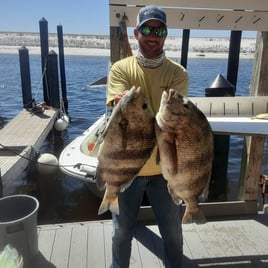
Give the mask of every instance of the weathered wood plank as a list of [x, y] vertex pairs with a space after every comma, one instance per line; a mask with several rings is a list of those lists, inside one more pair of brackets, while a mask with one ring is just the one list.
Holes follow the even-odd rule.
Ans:
[[87, 259], [87, 263], [91, 265], [91, 267], [108, 267], [110, 266], [106, 265], [105, 259], [105, 247], [102, 246], [106, 243], [104, 243], [104, 225], [102, 224], [95, 224], [91, 226], [88, 226], [88, 243], [87, 247], [88, 249], [87, 253], [88, 253]]
[[42, 252], [43, 256], [49, 261], [50, 261], [52, 253], [54, 249], [54, 245], [56, 230], [54, 229], [49, 229], [47, 230], [39, 230], [38, 240], [39, 242], [38, 244], [40, 252]]
[[241, 172], [239, 186], [239, 200], [257, 200], [258, 196], [259, 184], [259, 179], [262, 162], [264, 147], [265, 137], [259, 137], [255, 136], [255, 137], [245, 139], [248, 141], [245, 144], [243, 152], [244, 155], [243, 158], [244, 159], [241, 168]]
[[55, 264], [56, 266], [57, 267], [66, 268], [68, 267], [70, 252], [69, 253], [70, 247], [70, 245], [72, 230], [71, 226], [67, 226], [64, 228], [60, 228], [56, 230], [55, 236], [55, 240], [53, 248], [53, 251], [51, 255], [51, 262]]
[[[229, 10], [195, 9], [187, 9], [179, 7], [180, 8], [163, 8], [167, 16], [167, 24], [168, 28], [181, 29], [194, 29], [229, 30], [233, 30], [240, 31], [244, 30], [257, 31], [268, 31], [268, 16], [267, 12], [255, 11], [244, 11], [243, 8], [234, 12]], [[127, 24], [128, 27], [136, 27], [136, 18], [140, 8], [140, 6], [122, 6], [121, 4], [117, 6], [110, 6], [110, 27], [118, 27], [121, 20], [124, 15], [128, 17]]]
[[[262, 224], [256, 222], [252, 220], [247, 220], [249, 221], [241, 221], [240, 224], [241, 229], [243, 233], [247, 235], [247, 236], [250, 241], [255, 241], [252, 243], [252, 247], [254, 247], [256, 251], [259, 255], [266, 255], [268, 252], [268, 244], [266, 239], [264, 238], [268, 238], [268, 236], [267, 227], [263, 226], [264, 225], [260, 226]], [[261, 233], [260, 233], [255, 229], [259, 228], [262, 230]], [[256, 226], [259, 225], [259, 227]]]
[[154, 231], [153, 233], [150, 229], [143, 227], [139, 227], [136, 229], [136, 233], [135, 237], [139, 243], [138, 244], [139, 252], [141, 260], [141, 266], [139, 267], [150, 267], [148, 266], [157, 267], [164, 267], [161, 259], [164, 256], [157, 256], [158, 252], [157, 252], [153, 241]]
[[230, 238], [228, 231], [225, 226], [225, 221], [220, 221], [222, 222], [212, 222], [208, 223], [210, 227], [210, 229], [214, 234], [218, 241], [221, 245], [222, 250], [225, 254], [225, 256], [230, 256], [228, 257], [234, 256], [238, 256], [242, 255], [242, 251], [238, 248], [235, 242], [235, 240], [231, 239]]
[[[153, 4], [159, 6], [180, 7], [203, 8], [227, 9], [231, 9], [262, 10], [268, 10], [268, 3], [262, 0], [255, 0], [254, 2], [251, 0], [227, 0], [223, 1], [217, 0], [165, 0], [163, 3], [163, 0], [154, 0]], [[125, 5], [135, 5], [140, 6], [151, 5], [153, 1], [149, 0], [109, 0], [110, 5], [114, 5], [118, 4]]]
[[268, 67], [268, 31], [264, 31], [266, 32], [258, 32], [256, 42], [256, 48], [255, 53], [254, 64], [251, 78], [250, 89], [251, 95], [254, 96], [258, 95], [261, 96], [268, 95], [267, 85], [268, 81], [268, 75], [267, 77]]
[[196, 231], [194, 224], [183, 225], [183, 235], [185, 239], [187, 242], [187, 244], [194, 259], [199, 259], [206, 258], [208, 257], [208, 253], [203, 244], [200, 238], [200, 237]]
[[206, 248], [206, 250], [208, 253], [208, 257], [225, 257], [226, 255], [224, 251], [222, 249], [221, 244], [217, 239], [212, 229], [211, 229], [209, 224], [204, 224], [197, 227], [195, 224], [195, 230], [199, 236], [204, 248]]
[[105, 222], [104, 223], [104, 234], [105, 252], [105, 262], [106, 268], [109, 268], [111, 263], [112, 263], [112, 230], [113, 228], [112, 223], [108, 224], [107, 226]]
[[69, 267], [77, 267], [84, 268], [88, 267], [87, 260], [87, 250], [88, 252], [87, 243], [88, 234], [87, 231], [87, 227], [83, 225], [77, 225], [72, 228], [71, 242], [70, 247]]
[[261, 113], [268, 113], [268, 96], [246, 96], [242, 97], [188, 97], [206, 116], [215, 117], [253, 117]]

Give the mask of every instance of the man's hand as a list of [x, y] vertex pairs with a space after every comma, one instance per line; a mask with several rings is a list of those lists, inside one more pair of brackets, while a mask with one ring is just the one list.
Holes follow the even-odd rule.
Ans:
[[117, 104], [125, 94], [128, 94], [126, 93], [130, 90], [125, 90], [124, 92], [119, 94], [115, 96], [113, 102], [113, 106], [117, 105]]

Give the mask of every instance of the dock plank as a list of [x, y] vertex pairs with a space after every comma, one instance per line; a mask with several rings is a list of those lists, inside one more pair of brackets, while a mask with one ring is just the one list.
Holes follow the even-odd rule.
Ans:
[[88, 250], [87, 263], [89, 263], [94, 267], [106, 267], [105, 262], [105, 257], [104, 259], [105, 254], [104, 241], [104, 226], [95, 224], [90, 227], [89, 225], [88, 228], [88, 242], [87, 246]]
[[42, 253], [45, 258], [50, 261], [52, 253], [54, 249], [54, 243], [55, 239], [56, 231], [55, 229], [46, 229], [48, 230], [43, 230], [39, 232], [38, 239], [39, 249]]
[[68, 267], [69, 257], [69, 253], [71, 239], [72, 229], [69, 225], [69, 227], [62, 228], [56, 229], [55, 240], [52, 255], [50, 261], [54, 263], [57, 267], [67, 268]]
[[102, 223], [103, 225], [104, 242], [105, 248], [105, 267], [108, 268], [109, 268], [112, 261], [112, 230], [113, 228], [111, 220], [108, 225], [104, 222]]
[[[183, 267], [232, 267], [252, 267], [263, 268], [268, 266], [268, 214], [261, 219], [246, 219], [224, 220], [218, 221], [214, 220], [202, 225], [191, 224], [187, 225], [183, 225], [184, 247], [184, 252]], [[111, 263], [112, 258], [111, 254], [112, 250], [112, 223], [110, 219], [104, 221], [75, 223], [48, 225], [39, 226], [39, 249], [42, 255], [47, 261], [46, 266], [34, 266], [37, 267], [78, 268], [76, 267], [97, 268], [102, 267], [109, 268]], [[143, 267], [167, 267], [165, 262], [166, 258], [163, 247], [163, 243], [157, 225], [150, 225], [146, 226], [141, 224], [136, 229], [134, 238], [132, 242], [132, 249], [130, 263], [130, 268]]]
[[71, 241], [70, 248], [69, 267], [77, 267], [84, 268], [88, 267], [87, 262], [87, 258], [88, 246], [87, 242], [88, 236], [87, 230], [88, 230], [87, 226], [83, 225], [75, 225], [72, 229]]
[[224, 251], [222, 250], [222, 246], [220, 242], [218, 241], [214, 232], [215, 231], [210, 228], [210, 223], [206, 224], [203, 224], [197, 227], [195, 223], [194, 225], [195, 229], [195, 232], [199, 235], [201, 242], [203, 246], [206, 250], [209, 257], [225, 257], [226, 255]]
[[156, 250], [153, 238], [153, 236], [157, 235], [151, 230], [147, 228], [141, 227], [140, 227], [136, 229], [136, 233], [135, 237], [138, 242], [138, 248], [141, 261], [141, 266], [139, 267], [164, 267], [162, 264], [162, 260], [164, 260], [164, 256], [159, 256], [159, 252]]
[[0, 161], [1, 177], [3, 188], [3, 194], [4, 196], [12, 194], [14, 181], [21, 175], [29, 163], [29, 162], [26, 158], [31, 158], [31, 156], [34, 152], [39, 150], [45, 139], [52, 128], [57, 115], [57, 110], [51, 109], [45, 110], [41, 113], [33, 114], [24, 109], [12, 120], [0, 130]]

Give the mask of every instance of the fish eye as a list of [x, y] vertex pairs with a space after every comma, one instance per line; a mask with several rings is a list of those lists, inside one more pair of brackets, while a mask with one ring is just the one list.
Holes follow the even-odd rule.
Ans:
[[144, 110], [147, 109], [147, 104], [145, 102], [142, 106], [143, 111]]
[[189, 107], [190, 106], [186, 103], [184, 103], [183, 106], [185, 109], [188, 109]]

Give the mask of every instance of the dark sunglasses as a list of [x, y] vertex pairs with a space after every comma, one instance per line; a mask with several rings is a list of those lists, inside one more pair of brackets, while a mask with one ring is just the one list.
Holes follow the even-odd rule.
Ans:
[[152, 34], [152, 32], [158, 37], [163, 37], [165, 36], [167, 32], [167, 28], [165, 27], [153, 27], [145, 25], [144, 26], [140, 26], [138, 29], [140, 33], [144, 36], [148, 36]]

